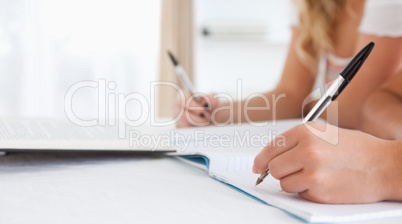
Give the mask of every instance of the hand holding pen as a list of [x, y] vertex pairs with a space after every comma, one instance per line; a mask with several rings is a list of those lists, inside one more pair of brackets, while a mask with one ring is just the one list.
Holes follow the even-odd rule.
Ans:
[[212, 112], [218, 103], [217, 99], [213, 98], [214, 94], [204, 95], [197, 95], [200, 100], [201, 101], [197, 102], [192, 94], [187, 90], [183, 90], [184, 98], [180, 98], [176, 103], [175, 108], [176, 114], [183, 112], [176, 124], [177, 129], [178, 128], [193, 127], [197, 127], [206, 126], [210, 125], [212, 117]]
[[210, 124], [212, 116], [212, 111], [216, 108], [218, 103], [218, 99], [213, 96], [216, 94], [211, 94], [207, 95], [203, 94], [198, 94], [184, 69], [170, 51], [167, 52], [171, 60], [175, 67], [176, 73], [181, 82], [185, 88], [183, 91], [184, 97], [180, 97], [175, 106], [177, 114], [183, 112], [178, 121], [176, 126], [179, 128], [197, 126], [206, 126]]
[[[306, 116], [303, 120], [303, 124], [310, 121], [315, 121], [329, 105], [332, 101], [336, 100], [339, 95], [345, 88], [350, 82], [359, 70], [371, 52], [374, 47], [374, 43], [371, 42], [366, 46], [359, 52], [356, 55], [351, 61], [343, 70], [339, 75], [334, 81], [325, 93], [321, 98]], [[269, 166], [260, 176], [257, 180], [255, 186], [259, 185], [269, 175], [270, 171]]]

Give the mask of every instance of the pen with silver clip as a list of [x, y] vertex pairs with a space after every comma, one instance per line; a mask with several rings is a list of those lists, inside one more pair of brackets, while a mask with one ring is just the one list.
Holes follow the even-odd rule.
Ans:
[[[342, 71], [337, 79], [334, 80], [334, 81], [325, 93], [320, 99], [306, 116], [303, 120], [303, 123], [316, 120], [328, 106], [331, 102], [335, 100], [344, 89], [350, 82], [358, 71], [369, 55], [374, 47], [374, 43], [371, 42], [361, 50]], [[262, 182], [269, 174], [269, 167], [259, 177], [256, 182], [256, 186]]]
[[201, 103], [201, 99], [196, 95], [195, 94], [195, 89], [187, 74], [183, 68], [178, 62], [171, 52], [169, 51], [167, 52], [171, 60], [175, 67], [175, 72], [176, 70], [177, 75], [186, 89], [189, 91], [196, 101], [196, 102]]

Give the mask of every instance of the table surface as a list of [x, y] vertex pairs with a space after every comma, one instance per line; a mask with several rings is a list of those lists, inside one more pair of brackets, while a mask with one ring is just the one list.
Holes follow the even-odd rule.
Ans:
[[[230, 223], [301, 223], [303, 222], [276, 208], [266, 205], [239, 192], [209, 177], [206, 172], [172, 157], [145, 155], [72, 153], [14, 153], [0, 158], [0, 223], [133, 223], [137, 222], [148, 223]], [[376, 220], [364, 223], [382, 223], [387, 222], [402, 223], [402, 218]]]

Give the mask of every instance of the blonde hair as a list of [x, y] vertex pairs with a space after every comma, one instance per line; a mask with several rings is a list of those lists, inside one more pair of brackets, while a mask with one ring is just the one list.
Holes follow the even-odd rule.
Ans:
[[333, 28], [336, 24], [337, 14], [346, 6], [346, 0], [297, 0], [296, 3], [300, 9], [300, 24], [302, 32], [296, 44], [296, 52], [300, 60], [315, 74], [317, 73], [319, 59], [322, 54], [327, 53], [333, 53], [334, 49], [334, 30]]

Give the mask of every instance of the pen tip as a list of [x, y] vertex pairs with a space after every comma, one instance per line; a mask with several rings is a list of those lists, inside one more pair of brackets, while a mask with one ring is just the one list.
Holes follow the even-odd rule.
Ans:
[[174, 65], [177, 66], [178, 62], [170, 51], [171, 50], [167, 50], [167, 52]]
[[259, 185], [262, 181], [259, 177], [256, 182], [255, 186]]

